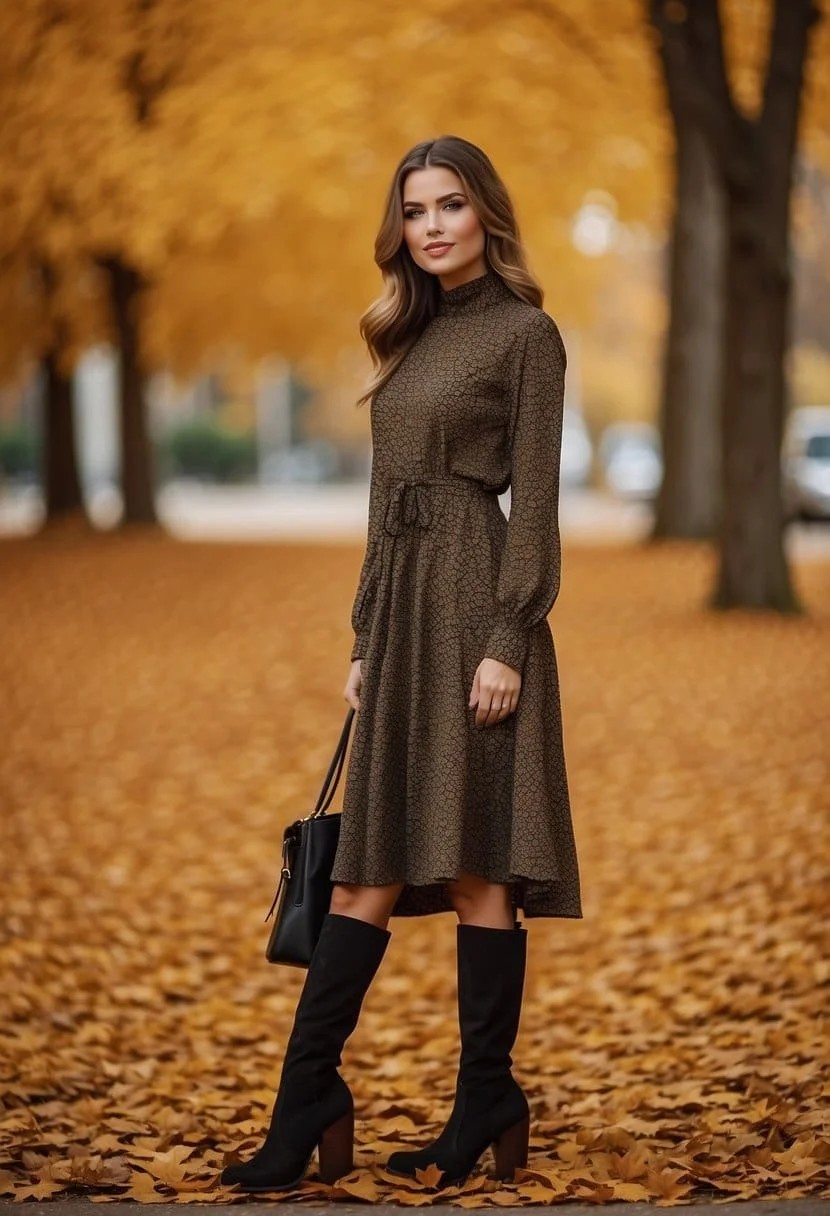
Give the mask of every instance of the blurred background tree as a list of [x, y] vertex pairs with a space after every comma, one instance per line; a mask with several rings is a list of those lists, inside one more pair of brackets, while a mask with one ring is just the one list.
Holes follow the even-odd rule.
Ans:
[[[718, 0], [692, 0], [685, 6], [673, 0], [653, 0], [651, 11], [659, 42], [678, 147], [678, 198], [669, 349], [673, 354], [689, 332], [696, 332], [705, 384], [697, 385], [717, 407], [706, 421], [706, 432], [721, 439], [723, 499], [720, 514], [720, 570], [712, 601], [719, 606], [742, 605], [788, 609], [796, 605], [784, 551], [780, 466], [785, 400], [784, 362], [789, 340], [791, 269], [790, 228], [792, 183], [810, 33], [820, 14], [814, 0], [775, 0], [770, 17], [765, 68], [751, 109], [739, 105], [730, 83]], [[674, 440], [675, 409], [694, 418], [697, 404], [673, 382], [676, 374], [687, 387], [682, 358], [669, 360], [662, 431]], [[690, 311], [684, 305], [694, 279], [687, 258], [700, 256], [709, 310], [704, 315], [696, 298]], [[689, 241], [683, 194], [691, 194], [700, 234]], [[717, 484], [705, 468], [694, 468], [692, 481]], [[673, 452], [681, 481], [685, 462], [675, 442]], [[710, 466], [717, 449], [712, 441], [702, 449]], [[671, 472], [664, 483], [668, 493], [676, 483]], [[697, 432], [692, 430], [689, 450], [694, 451]]]
[[[714, 537], [723, 551], [717, 602], [794, 606], [781, 541], [781, 504], [776, 472], [783, 406], [790, 244], [794, 234], [814, 278], [828, 251], [811, 208], [821, 191], [801, 191], [800, 223], [790, 223], [790, 183], [828, 170], [827, 26], [810, 0], [626, 0], [585, 6], [573, 0], [466, 6], [431, 0], [418, 9], [356, 0], [334, 9], [315, 0], [296, 6], [208, 0], [196, 7], [180, 0], [25, 0], [3, 13], [0, 46], [0, 148], [6, 185], [0, 196], [0, 300], [9, 319], [0, 332], [0, 374], [21, 383], [39, 361], [45, 384], [43, 467], [47, 522], [84, 510], [73, 438], [71, 378], [85, 350], [106, 340], [118, 353], [122, 525], [155, 523], [154, 441], [148, 419], [149, 378], [163, 373], [185, 383], [224, 365], [235, 378], [276, 355], [318, 390], [323, 430], [337, 444], [366, 433], [365, 418], [348, 409], [368, 370], [355, 323], [380, 286], [370, 252], [391, 170], [407, 146], [430, 135], [455, 131], [484, 146], [511, 188], [534, 269], [547, 289], [545, 305], [569, 334], [571, 403], [598, 428], [614, 420], [659, 418], [665, 464], [653, 535]], [[811, 357], [811, 392], [826, 392], [828, 336], [819, 323]], [[735, 261], [748, 229], [757, 233], [751, 256]], [[777, 312], [759, 312], [771, 281]]]

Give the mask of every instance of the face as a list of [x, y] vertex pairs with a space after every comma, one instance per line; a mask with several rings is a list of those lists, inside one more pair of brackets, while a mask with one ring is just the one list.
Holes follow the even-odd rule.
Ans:
[[484, 274], [487, 268], [484, 254], [486, 234], [457, 174], [446, 167], [433, 166], [410, 171], [404, 181], [403, 191], [404, 239], [413, 261], [425, 271], [438, 276], [445, 291]]

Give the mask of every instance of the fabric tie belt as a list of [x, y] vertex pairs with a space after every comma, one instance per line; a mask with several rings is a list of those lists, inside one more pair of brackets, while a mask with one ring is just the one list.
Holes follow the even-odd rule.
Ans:
[[415, 525], [424, 529], [429, 528], [432, 522], [432, 510], [430, 502], [430, 491], [432, 487], [445, 487], [453, 490], [496, 495], [496, 491], [492, 490], [473, 480], [456, 476], [442, 478], [400, 479], [391, 486], [384, 518], [384, 529], [389, 535], [396, 536], [404, 526]]

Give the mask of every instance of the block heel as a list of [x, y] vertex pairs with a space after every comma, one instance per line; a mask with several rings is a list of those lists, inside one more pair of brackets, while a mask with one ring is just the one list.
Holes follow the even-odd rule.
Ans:
[[530, 1117], [527, 1115], [503, 1131], [492, 1145], [495, 1163], [495, 1177], [501, 1180], [511, 1180], [517, 1167], [526, 1168], [528, 1159]]
[[327, 1127], [321, 1134], [318, 1149], [319, 1171], [321, 1181], [331, 1185], [354, 1168], [354, 1113], [353, 1108]]

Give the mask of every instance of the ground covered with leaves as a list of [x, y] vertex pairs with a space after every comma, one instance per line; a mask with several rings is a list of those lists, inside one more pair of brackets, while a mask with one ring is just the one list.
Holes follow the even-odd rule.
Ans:
[[[357, 1107], [357, 1169], [333, 1188], [316, 1180], [316, 1158], [293, 1198], [515, 1206], [564, 1200], [681, 1202], [710, 1197], [830, 1195], [830, 1069], [827, 1064], [828, 888], [830, 565], [812, 562], [794, 571], [807, 614], [785, 619], [762, 613], [715, 615], [701, 609], [715, 561], [706, 546], [665, 544], [656, 549], [566, 548], [561, 595], [551, 616], [561, 673], [566, 749], [584, 893], [584, 920], [532, 919], [525, 1004], [513, 1061], [532, 1109], [531, 1161], [511, 1185], [489, 1179], [490, 1151], [465, 1187], [441, 1192], [383, 1174], [389, 1152], [435, 1135], [450, 1109], [457, 1057], [454, 917], [394, 918], [393, 937], [342, 1064]], [[71, 534], [0, 543], [2, 928], [0, 947], [0, 1194], [17, 1199], [90, 1195], [98, 1201], [245, 1202], [247, 1197], [215, 1181], [223, 1164], [256, 1148], [267, 1119], [304, 972], [266, 963], [264, 917], [276, 883], [282, 827], [312, 809], [344, 719], [351, 600], [362, 553], [356, 546], [186, 544], [150, 535], [82, 537]]]

